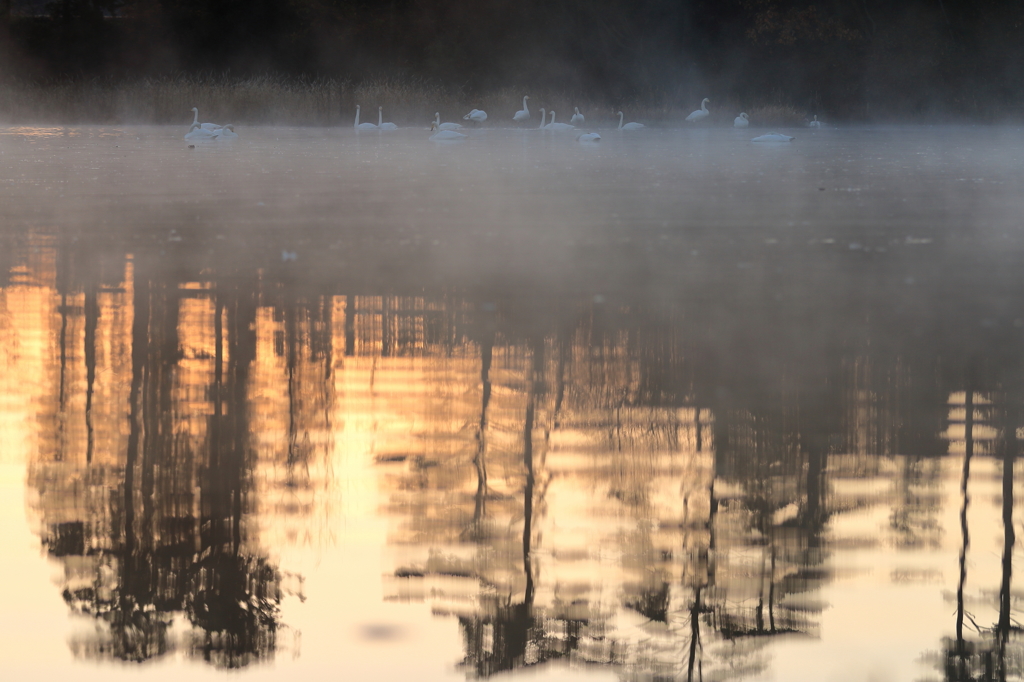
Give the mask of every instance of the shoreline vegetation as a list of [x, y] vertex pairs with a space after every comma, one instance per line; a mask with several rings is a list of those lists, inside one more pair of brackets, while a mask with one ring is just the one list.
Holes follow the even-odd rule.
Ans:
[[[444, 120], [458, 120], [473, 107], [489, 111], [488, 124], [514, 126], [511, 115], [521, 108], [523, 95], [530, 94], [531, 120], [522, 127], [540, 124], [539, 108], [555, 109], [566, 121], [577, 106], [596, 128], [617, 122], [616, 111], [625, 110], [631, 120], [641, 119], [651, 124], [682, 124], [686, 116], [701, 104], [684, 101], [684, 94], [662, 89], [631, 102], [598, 101], [583, 94], [525, 87], [505, 87], [474, 95], [455, 88], [420, 80], [374, 79], [360, 83], [332, 78], [294, 78], [266, 75], [237, 79], [218, 76], [181, 76], [117, 82], [111, 79], [64, 79], [51, 82], [0, 82], [0, 125], [43, 124], [163, 124], [187, 126], [191, 121], [191, 107], [198, 106], [203, 119], [229, 120], [241, 125], [344, 126], [353, 123], [356, 104], [362, 105], [364, 121], [376, 122], [376, 107], [383, 106], [386, 118], [404, 126], [428, 125], [437, 110]], [[783, 102], [767, 102], [745, 106], [729, 101], [717, 103], [712, 99], [710, 117], [700, 125], [729, 126], [741, 110], [748, 113], [754, 126], [794, 127], [804, 125], [815, 114]]]
[[205, 0], [0, 0], [0, 123], [177, 123], [195, 105], [204, 116], [246, 124], [343, 125], [359, 102], [372, 118], [376, 105], [397, 125], [417, 125], [438, 110], [447, 121], [475, 107], [489, 111], [495, 125], [518, 110], [524, 93], [533, 105], [569, 114], [576, 105], [596, 123], [618, 110], [651, 125], [675, 125], [709, 97], [711, 116], [700, 125], [727, 126], [741, 111], [749, 114], [753, 127], [798, 125], [814, 116], [826, 123], [1024, 123], [1024, 3], [1001, 0], [859, 0], [853, 3], [818, 0], [551, 0], [482, 3], [477, 0]]

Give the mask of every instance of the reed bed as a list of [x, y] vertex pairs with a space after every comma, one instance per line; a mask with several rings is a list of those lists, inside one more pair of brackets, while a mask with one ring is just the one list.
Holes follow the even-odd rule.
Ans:
[[[428, 125], [437, 111], [445, 121], [462, 121], [462, 115], [475, 107], [489, 112], [488, 124], [512, 124], [511, 115], [521, 108], [523, 94], [530, 94], [531, 125], [539, 125], [539, 108], [558, 111], [558, 120], [567, 123], [576, 106], [586, 115], [588, 125], [602, 127], [617, 123], [617, 111], [624, 110], [628, 119], [653, 124], [677, 123], [700, 104], [681, 92], [669, 89], [647, 92], [623, 102], [598, 101], [579, 92], [539, 90], [523, 86], [511, 86], [480, 93], [466, 93], [459, 88], [421, 80], [404, 80], [384, 77], [357, 82], [327, 78], [288, 78], [270, 75], [239, 79], [212, 74], [146, 79], [126, 82], [103, 79], [62, 80], [53, 82], [0, 81], [0, 124], [188, 124], [192, 121], [191, 107], [199, 107], [202, 120], [243, 125], [332, 126], [352, 123], [356, 104], [362, 105], [362, 121], [377, 122], [377, 106], [384, 106], [385, 119], [401, 126]], [[801, 125], [809, 115], [789, 105], [776, 103], [746, 107], [753, 127]], [[707, 125], [729, 125], [741, 109], [727, 101], [719, 108], [713, 100]]]

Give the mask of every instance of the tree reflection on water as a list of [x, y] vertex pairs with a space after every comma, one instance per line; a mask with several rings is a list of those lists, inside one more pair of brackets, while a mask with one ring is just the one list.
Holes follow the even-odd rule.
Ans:
[[[943, 462], [961, 457], [960, 563], [955, 615], [936, 665], [948, 680], [1009, 679], [1022, 661], [1012, 580], [1014, 475], [1023, 405], [1018, 329], [925, 335], [945, 286], [921, 287], [921, 299], [894, 305], [868, 294], [839, 312], [810, 288], [800, 307], [759, 299], [687, 273], [669, 303], [626, 289], [602, 296], [445, 282], [432, 291], [358, 269], [339, 273], [313, 264], [304, 272], [274, 258], [280, 245], [264, 234], [245, 251], [192, 236], [183, 244], [134, 242], [73, 247], [64, 235], [32, 234], [0, 252], [0, 339], [11, 348], [36, 334], [45, 351], [37, 371], [37, 450], [29, 471], [46, 552], [64, 565], [63, 593], [70, 610], [93, 618], [96, 630], [71, 642], [80, 657], [146, 662], [178, 649], [219, 667], [236, 668], [270, 658], [278, 651], [285, 577], [267, 544], [309, 535], [318, 490], [327, 484], [337, 433], [362, 438], [385, 492], [397, 557], [384, 584], [388, 600], [429, 602], [435, 614], [457, 618], [464, 641], [462, 668], [482, 677], [557, 660], [613, 666], [628, 678], [737, 679], [765, 672], [775, 639], [821, 636], [822, 588], [836, 578], [835, 550], [856, 545], [920, 549], [940, 546]], [[997, 591], [969, 582], [969, 493], [978, 457], [998, 466], [1003, 529], [1002, 575]], [[861, 535], [836, 521], [879, 507], [889, 508], [888, 525], [877, 537]], [[970, 314], [955, 302], [942, 309], [942, 325]], [[189, 623], [185, 637], [172, 634], [179, 616]]]

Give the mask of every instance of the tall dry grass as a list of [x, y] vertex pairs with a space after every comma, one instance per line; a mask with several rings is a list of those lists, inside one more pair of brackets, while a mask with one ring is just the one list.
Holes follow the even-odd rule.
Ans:
[[[625, 110], [628, 119], [654, 124], [679, 122], [698, 105], [671, 88], [644, 93], [628, 102], [600, 102], [577, 92], [543, 91], [519, 86], [502, 88], [480, 94], [468, 94], [455, 87], [419, 80], [403, 80], [384, 77], [358, 83], [327, 78], [293, 79], [269, 75], [240, 79], [211, 74], [182, 76], [124, 82], [109, 80], [66, 80], [47, 83], [12, 81], [0, 82], [0, 124], [188, 124], [192, 120], [191, 107], [198, 107], [203, 121], [255, 125], [321, 126], [349, 124], [354, 118], [356, 104], [362, 105], [362, 121], [376, 122], [376, 107], [383, 106], [386, 119], [402, 125], [428, 125], [437, 111], [443, 120], [457, 121], [473, 107], [489, 111], [489, 124], [511, 123], [511, 115], [521, 108], [523, 94], [530, 94], [531, 125], [539, 124], [539, 107], [557, 110], [560, 121], [567, 122], [576, 106], [586, 115], [588, 124], [598, 127], [617, 123], [617, 110]], [[810, 114], [779, 102], [746, 107], [753, 126], [797, 126]], [[730, 101], [717, 106], [713, 100], [707, 125], [729, 125], [741, 109]]]

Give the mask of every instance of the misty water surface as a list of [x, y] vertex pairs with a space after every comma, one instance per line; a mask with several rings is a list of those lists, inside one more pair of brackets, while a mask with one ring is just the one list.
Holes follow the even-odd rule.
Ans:
[[986, 128], [873, 128], [797, 132], [791, 145], [754, 146], [755, 129], [606, 131], [597, 146], [534, 130], [477, 130], [459, 144], [432, 144], [425, 129], [382, 133], [238, 127], [238, 143], [188, 148], [178, 127], [0, 129], [0, 501], [5, 586], [0, 655], [17, 678], [211, 677], [233, 667], [249, 678], [436, 680], [513, 674], [546, 678], [724, 680], [1019, 679], [1021, 667], [1017, 462], [1024, 425], [1023, 131]]

